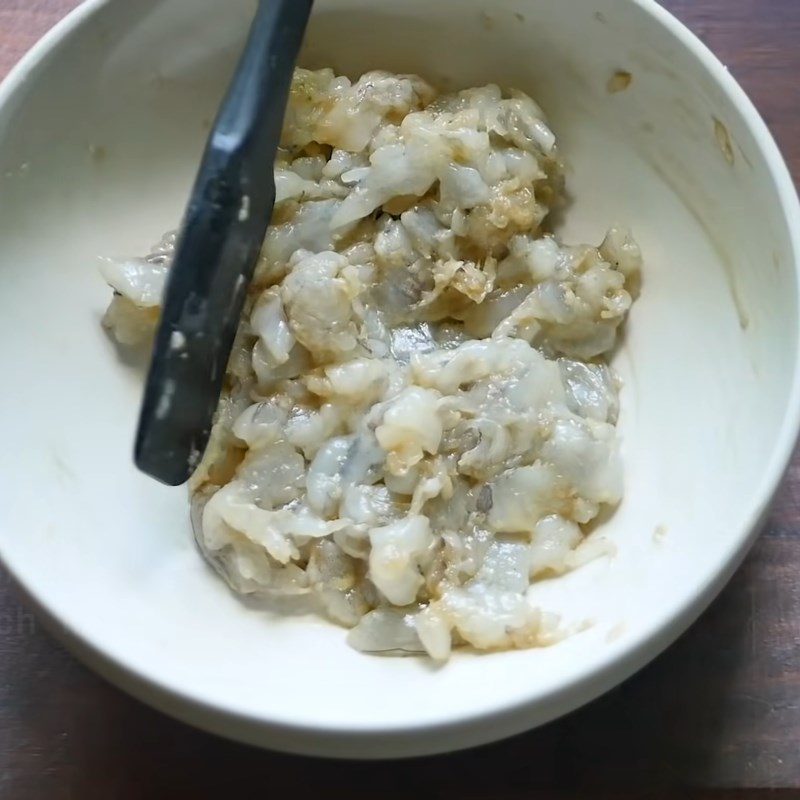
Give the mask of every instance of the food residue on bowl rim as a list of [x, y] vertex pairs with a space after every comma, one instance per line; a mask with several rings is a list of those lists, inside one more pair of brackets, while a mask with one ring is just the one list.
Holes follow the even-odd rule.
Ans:
[[629, 88], [633, 81], [633, 76], [631, 72], [619, 69], [615, 71], [608, 81], [607, 86], [607, 90], [610, 94], [614, 94], [623, 92]]

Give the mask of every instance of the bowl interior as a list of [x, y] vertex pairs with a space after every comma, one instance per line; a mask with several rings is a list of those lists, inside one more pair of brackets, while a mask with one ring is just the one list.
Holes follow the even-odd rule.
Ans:
[[[791, 229], [780, 195], [789, 181], [749, 107], [668, 17], [647, 2], [534, 0], [404, 0], [318, 0], [303, 61], [353, 74], [372, 68], [418, 72], [443, 88], [498, 83], [532, 92], [548, 113], [569, 164], [571, 203], [560, 230], [568, 240], [597, 243], [613, 222], [630, 224], [645, 254], [644, 286], [615, 362], [625, 381], [623, 423], [627, 498], [602, 529], [617, 546], [617, 554], [532, 590], [544, 607], [587, 629], [550, 649], [479, 656], [462, 653], [438, 671], [423, 660], [368, 658], [348, 649], [341, 630], [318, 620], [244, 607], [203, 563], [191, 540], [185, 492], [159, 486], [134, 471], [130, 453], [142, 379], [141, 361], [121, 358], [98, 324], [110, 295], [95, 266], [99, 255], [142, 254], [165, 230], [176, 226], [209, 127], [254, 8], [253, 0], [121, 0], [103, 3], [51, 40], [51, 47], [6, 89], [0, 111], [0, 334], [6, 387], [2, 394], [4, 495], [0, 510], [0, 552], [29, 593], [100, 658], [99, 665], [123, 683], [137, 675], [139, 692], [193, 721], [263, 744], [317, 753], [363, 755], [431, 752], [493, 739], [568, 711], [629, 674], [681, 630], [724, 581], [745, 548], [780, 468], [793, 432], [787, 418], [797, 359], [797, 281]], [[633, 76], [625, 91], [609, 92], [609, 80], [620, 70]]]

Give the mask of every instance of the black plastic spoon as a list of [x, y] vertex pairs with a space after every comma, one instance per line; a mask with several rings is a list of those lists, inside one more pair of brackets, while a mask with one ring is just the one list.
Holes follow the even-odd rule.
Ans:
[[261, 0], [241, 60], [212, 130], [186, 212], [164, 295], [162, 314], [144, 396], [135, 448], [135, 461], [140, 470], [169, 485], [178, 485], [189, 479], [205, 449], [222, 388], [225, 371], [249, 284], [271, 215], [275, 197], [273, 170], [293, 69], [314, 0]]

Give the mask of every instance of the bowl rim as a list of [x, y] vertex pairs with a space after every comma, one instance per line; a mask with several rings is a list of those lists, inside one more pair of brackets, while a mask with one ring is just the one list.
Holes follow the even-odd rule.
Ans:
[[[690, 626], [722, 589], [752, 546], [791, 461], [800, 433], [800, 336], [799, 332], [787, 407], [764, 473], [752, 495], [752, 507], [735, 532], [715, 574], [671, 612], [669, 620], [627, 641], [624, 647], [614, 648], [549, 695], [524, 694], [484, 712], [463, 711], [436, 722], [414, 725], [383, 723], [360, 727], [321, 723], [313, 726], [275, 717], [253, 715], [207, 700], [159, 678], [156, 670], [138, 671], [83, 635], [15, 574], [0, 550], [0, 562], [50, 633], [106, 679], [150, 706], [207, 731], [247, 743], [300, 754], [350, 758], [406, 757], [442, 753], [495, 741], [546, 723], [570, 712], [607, 692], [659, 655]], [[659, 24], [699, 62], [722, 91], [727, 101], [739, 111], [765, 160], [790, 236], [796, 307], [800, 310], [800, 201], [791, 173], [769, 128], [743, 88], [713, 52], [679, 19], [654, 0], [627, 0]], [[0, 84], [0, 109], [5, 107], [60, 45], [105, 7], [119, 0], [85, 0], [61, 19], [22, 57]], [[535, 706], [545, 706], [534, 726], [528, 718]], [[457, 741], [446, 739], [458, 729]]]

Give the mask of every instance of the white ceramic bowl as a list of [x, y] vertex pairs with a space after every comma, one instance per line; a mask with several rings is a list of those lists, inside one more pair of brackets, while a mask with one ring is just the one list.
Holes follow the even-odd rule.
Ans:
[[[95, 267], [98, 254], [139, 254], [177, 222], [209, 125], [253, 10], [254, 0], [89, 0], [34, 49], [0, 91], [0, 338], [2, 345], [0, 550], [7, 566], [54, 628], [93, 667], [146, 702], [207, 729], [269, 747], [313, 754], [371, 757], [433, 753], [486, 742], [541, 724], [596, 697], [640, 668], [687, 627], [725, 583], [746, 552], [789, 459], [798, 429], [798, 282], [800, 210], [788, 172], [762, 120], [735, 82], [700, 42], [651, 0], [318, 0], [303, 61], [354, 73], [371, 68], [418, 72], [447, 87], [497, 82], [530, 90], [548, 111], [570, 164], [569, 183], [574, 200], [563, 225], [568, 239], [595, 241], [617, 219], [631, 225], [646, 255], [645, 283], [616, 362], [624, 377], [625, 501], [606, 526], [619, 554], [534, 589], [542, 604], [571, 622], [592, 619], [594, 626], [549, 649], [478, 656], [460, 654], [438, 671], [424, 660], [369, 658], [347, 648], [342, 630], [315, 619], [275, 617], [242, 605], [206, 566], [192, 544], [185, 492], [158, 486], [133, 470], [130, 454], [141, 381], [138, 365], [122, 363], [98, 324], [109, 294]], [[634, 76], [627, 91], [609, 94], [607, 81], [619, 69]]]

